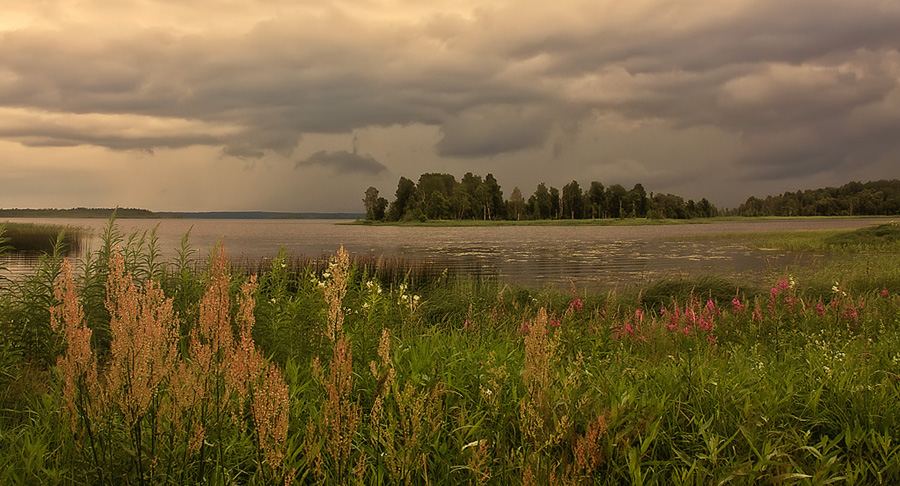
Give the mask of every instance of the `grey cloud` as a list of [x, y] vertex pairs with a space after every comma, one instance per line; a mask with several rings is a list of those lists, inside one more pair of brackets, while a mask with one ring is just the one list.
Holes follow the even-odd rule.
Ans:
[[469, 110], [445, 122], [442, 127], [443, 138], [437, 143], [438, 153], [443, 156], [474, 157], [488, 156], [501, 153], [512, 152], [543, 146], [547, 139], [553, 126], [554, 117], [544, 109], [529, 107], [502, 105]]
[[[895, 136], [881, 136], [896, 128], [889, 99], [900, 79], [900, 3], [888, 1], [801, 0], [793, 1], [760, 0], [733, 6], [719, 2], [664, 2], [632, 16], [606, 18], [604, 2], [576, 1], [560, 6], [548, 4], [527, 12], [516, 5], [481, 10], [470, 15], [435, 15], [418, 22], [387, 27], [340, 15], [303, 18], [281, 17], [232, 34], [188, 34], [161, 28], [142, 30], [112, 38], [26, 29], [0, 34], [0, 105], [58, 113], [106, 113], [198, 121], [200, 127], [189, 133], [145, 136], [106, 132], [101, 136], [82, 130], [29, 124], [0, 130], [0, 136], [34, 145], [99, 145], [115, 149], [178, 147], [194, 144], [218, 146], [225, 155], [253, 160], [271, 152], [290, 157], [304, 133], [347, 133], [362, 127], [422, 124], [440, 127], [442, 137], [435, 147], [439, 156], [477, 158], [543, 147], [555, 130], [576, 127], [587, 114], [613, 112], [634, 120], [662, 119], [674, 127], [716, 126], [742, 137], [745, 151], [739, 161], [768, 178], [793, 170], [822, 170], [879, 157], [899, 146]], [[378, 160], [347, 152], [320, 152], [298, 165], [324, 165], [350, 171], [377, 173], [386, 169]], [[566, 87], [596, 77], [597, 87], [573, 91]], [[204, 133], [204, 127], [234, 126], [228, 133]], [[805, 84], [801, 70], [811, 73]]]
[[376, 175], [387, 170], [385, 166], [369, 154], [361, 155], [355, 152], [339, 151], [330, 152], [326, 151], [320, 151], [315, 153], [308, 158], [297, 162], [296, 167], [319, 165], [318, 166], [331, 168], [340, 173], [356, 173]]

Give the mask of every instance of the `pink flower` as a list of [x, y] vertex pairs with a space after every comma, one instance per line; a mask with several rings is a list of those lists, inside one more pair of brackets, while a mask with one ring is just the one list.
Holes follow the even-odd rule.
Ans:
[[884, 297], [887, 297], [889, 295], [889, 291], [885, 288], [881, 291], [881, 295]]
[[570, 303], [569, 310], [572, 311], [579, 311], [583, 309], [583, 303], [580, 298], [576, 298], [575, 300]]
[[558, 328], [560, 325], [560, 320], [558, 319], [553, 319], [555, 320], [550, 320], [550, 322], [549, 322], [551, 327]]
[[528, 322], [523, 322], [520, 324], [519, 331], [524, 335], [525, 335], [529, 334], [530, 330], [530, 326]]
[[743, 310], [745, 306], [744, 305], [738, 298], [734, 298], [732, 301], [732, 309], [734, 313], [737, 313]]

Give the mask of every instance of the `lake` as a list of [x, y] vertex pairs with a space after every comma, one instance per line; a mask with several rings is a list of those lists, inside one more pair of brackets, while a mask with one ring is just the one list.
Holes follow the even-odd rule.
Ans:
[[[889, 218], [832, 219], [744, 221], [644, 226], [509, 226], [487, 227], [410, 227], [343, 225], [337, 220], [239, 220], [203, 219], [117, 220], [118, 229], [127, 234], [149, 232], [156, 228], [164, 259], [171, 259], [185, 234], [190, 231], [189, 243], [202, 255], [222, 240], [231, 259], [253, 261], [275, 256], [283, 246], [290, 255], [317, 257], [333, 253], [341, 244], [353, 255], [396, 257], [452, 266], [462, 273], [498, 276], [512, 282], [536, 286], [546, 285], [606, 288], [621, 284], [641, 283], [664, 276], [695, 276], [705, 274], [736, 275], [762, 275], [767, 269], [825, 256], [769, 250], [750, 250], [733, 240], [727, 242], [691, 239], [696, 236], [719, 234], [828, 229], [855, 229], [893, 220]], [[101, 219], [13, 219], [9, 221], [81, 226], [93, 232], [85, 247], [92, 251], [100, 246], [100, 235], [107, 222]], [[12, 262], [6, 265], [12, 272], [21, 271], [23, 263]]]

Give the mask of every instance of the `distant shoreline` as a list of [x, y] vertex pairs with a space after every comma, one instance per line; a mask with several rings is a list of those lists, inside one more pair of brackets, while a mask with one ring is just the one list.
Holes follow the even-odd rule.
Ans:
[[0, 209], [0, 218], [86, 218], [109, 219], [115, 213], [116, 219], [347, 219], [351, 220], [364, 218], [365, 214], [355, 213], [283, 212], [255, 211], [222, 211], [200, 212], [154, 212], [146, 209], [126, 208], [72, 208], [70, 209]]
[[387, 222], [358, 219], [354, 221], [339, 224], [369, 226], [431, 227], [470, 227], [513, 226], [636, 226], [659, 225], [702, 224], [730, 221], [778, 221], [828, 219], [880, 219], [898, 217], [887, 215], [861, 215], [857, 216], [725, 216], [706, 218], [680, 219], [623, 218], [615, 219], [586, 219], [518, 220], [436, 220]]

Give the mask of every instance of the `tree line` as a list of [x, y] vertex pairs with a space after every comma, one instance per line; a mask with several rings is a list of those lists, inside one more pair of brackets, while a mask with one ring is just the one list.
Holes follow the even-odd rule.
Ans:
[[743, 216], [846, 216], [869, 215], [900, 215], [900, 179], [872, 181], [866, 183], [851, 182], [839, 187], [831, 187], [795, 192], [786, 192], [780, 195], [768, 196], [764, 199], [751, 197], [737, 208], [726, 213]]
[[477, 219], [486, 220], [588, 219], [635, 218], [683, 219], [718, 216], [718, 209], [705, 198], [697, 202], [676, 195], [647, 193], [642, 184], [636, 184], [629, 190], [617, 183], [606, 187], [600, 181], [593, 181], [584, 190], [575, 179], [560, 189], [541, 182], [527, 199], [519, 187], [515, 187], [506, 200], [499, 183], [490, 172], [484, 177], [468, 172], [458, 182], [453, 175], [444, 173], [423, 173], [417, 182], [401, 176], [392, 201], [387, 201], [374, 186], [368, 188], [363, 199], [367, 220], [380, 221], [408, 221]]

